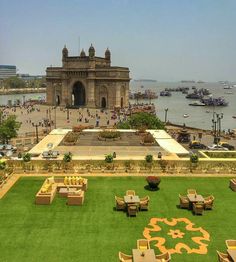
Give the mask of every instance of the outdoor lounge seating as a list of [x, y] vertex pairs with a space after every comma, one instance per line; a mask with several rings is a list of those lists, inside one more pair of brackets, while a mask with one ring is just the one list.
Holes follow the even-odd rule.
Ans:
[[193, 203], [193, 213], [197, 215], [202, 215], [204, 208], [204, 203]]
[[141, 250], [143, 250], [150, 249], [150, 245], [148, 240], [146, 239], [140, 239], [138, 240], [137, 241], [137, 248]]
[[140, 199], [140, 203], [139, 208], [141, 210], [148, 210], [149, 202], [150, 199], [149, 196], [147, 196], [145, 197]]
[[204, 208], [207, 209], [212, 209], [213, 207], [214, 198], [211, 194], [211, 196], [209, 196], [205, 198], [204, 199]]
[[122, 198], [115, 196], [116, 208], [116, 210], [125, 210], [126, 209], [126, 205], [123, 198]]
[[236, 179], [231, 179], [230, 182], [230, 188], [234, 191], [236, 191]]
[[171, 261], [171, 256], [169, 252], [164, 253], [159, 255], [156, 255], [156, 262], [167, 262]]
[[135, 196], [135, 191], [133, 190], [127, 190], [126, 193], [127, 197], [128, 195]]
[[236, 250], [236, 240], [227, 240], [225, 241], [227, 248], [228, 249], [232, 249]]
[[67, 199], [67, 204], [70, 205], [83, 205], [84, 199], [84, 190], [83, 192], [80, 188], [80, 190], [75, 191], [68, 194]]
[[183, 196], [179, 194], [180, 205], [179, 203], [180, 208], [185, 208], [189, 209], [189, 203], [190, 205], [189, 199], [185, 196]]
[[35, 203], [38, 204], [48, 205], [51, 204], [57, 192], [59, 192], [59, 195], [63, 197], [67, 197], [67, 204], [70, 205], [82, 205], [84, 201], [84, 192], [87, 188], [87, 179], [75, 177], [71, 177], [59, 178], [50, 177], [45, 180], [41, 188], [36, 195], [35, 199]]
[[232, 261], [229, 255], [221, 252], [217, 251], [218, 259], [219, 262], [231, 262]]
[[136, 216], [138, 211], [138, 206], [136, 205], [129, 205], [128, 208], [128, 215], [131, 216]]
[[133, 256], [125, 254], [121, 252], [119, 252], [119, 261], [122, 262], [132, 262], [133, 260]]
[[187, 192], [187, 194], [195, 194], [193, 195], [197, 194], [197, 191], [194, 189], [188, 189]]

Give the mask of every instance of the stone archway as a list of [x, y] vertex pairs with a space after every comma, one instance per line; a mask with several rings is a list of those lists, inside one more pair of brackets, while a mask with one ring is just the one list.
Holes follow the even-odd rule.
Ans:
[[60, 96], [58, 94], [56, 97], [56, 105], [59, 106], [61, 102], [60, 100]]
[[101, 107], [104, 108], [108, 107], [107, 106], [106, 98], [104, 97], [102, 97], [101, 103]]
[[84, 85], [79, 81], [78, 81], [73, 85], [72, 92], [73, 101], [72, 105], [75, 106], [85, 106], [86, 102], [86, 94]]
[[124, 100], [122, 96], [121, 99], [121, 105], [120, 103], [122, 109], [124, 106]]

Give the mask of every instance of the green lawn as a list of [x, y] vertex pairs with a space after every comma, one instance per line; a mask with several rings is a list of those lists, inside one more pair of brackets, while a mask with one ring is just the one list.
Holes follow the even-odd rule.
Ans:
[[[210, 239], [207, 255], [187, 254], [184, 250], [183, 254], [172, 254], [172, 261], [181, 262], [187, 261], [208, 262], [217, 261], [216, 250], [226, 251], [225, 239], [236, 239], [236, 194], [228, 188], [229, 178], [162, 178], [159, 191], [151, 192], [145, 189], [146, 182], [144, 178], [130, 177], [118, 178], [89, 178], [88, 190], [85, 195], [85, 204], [80, 207], [66, 205], [66, 199], [56, 196], [51, 206], [42, 206], [34, 204], [35, 195], [43, 183], [44, 178], [22, 178], [17, 183], [0, 202], [0, 260], [16, 262], [24, 261], [42, 261], [49, 262], [54, 261], [105, 262], [118, 261], [118, 252], [121, 251], [130, 254], [136, 246], [136, 240], [142, 238], [143, 229], [153, 217], [166, 218], [178, 218], [185, 217], [195, 223], [197, 227], [202, 227], [210, 233]], [[203, 216], [195, 216], [189, 211], [176, 208], [179, 202], [178, 193], [184, 194], [188, 188], [196, 188], [198, 192], [204, 195], [214, 194], [215, 198], [214, 210], [204, 212]], [[139, 196], [150, 195], [150, 211], [139, 212], [137, 217], [128, 218], [125, 213], [114, 211], [114, 195], [123, 196], [127, 189], [134, 189]], [[187, 234], [184, 239], [177, 239], [191, 245], [191, 235]], [[171, 248], [177, 241], [169, 238], [166, 244]], [[155, 236], [166, 236], [166, 227]], [[159, 250], [153, 246], [154, 242], [150, 244], [158, 255]]]

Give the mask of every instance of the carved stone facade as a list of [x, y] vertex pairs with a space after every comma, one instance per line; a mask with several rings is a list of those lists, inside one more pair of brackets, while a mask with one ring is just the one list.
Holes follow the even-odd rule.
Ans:
[[84, 50], [81, 51], [80, 56], [68, 56], [68, 51], [66, 47], [63, 48], [62, 53], [62, 67], [48, 67], [46, 70], [47, 92], [47, 104], [51, 105], [72, 106], [77, 107], [100, 108], [110, 108], [108, 109], [128, 107], [129, 103], [129, 68], [121, 67], [111, 66], [111, 54], [109, 50], [106, 50], [104, 58], [95, 56], [95, 48], [91, 45], [88, 51], [88, 55], [87, 57]]

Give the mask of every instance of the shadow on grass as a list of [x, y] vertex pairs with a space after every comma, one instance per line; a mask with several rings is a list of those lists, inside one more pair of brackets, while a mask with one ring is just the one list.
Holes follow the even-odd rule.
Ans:
[[152, 191], [158, 191], [161, 189], [159, 187], [153, 188], [152, 189], [149, 185], [145, 185], [144, 188], [145, 190]]

